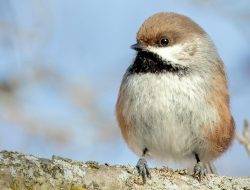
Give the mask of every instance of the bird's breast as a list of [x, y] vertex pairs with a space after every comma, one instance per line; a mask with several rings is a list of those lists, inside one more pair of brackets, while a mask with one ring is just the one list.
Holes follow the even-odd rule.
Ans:
[[191, 153], [195, 147], [195, 144], [200, 143], [199, 139], [201, 128], [205, 126], [212, 126], [214, 122], [218, 119], [218, 112], [207, 102], [206, 98], [208, 91], [208, 87], [202, 76], [187, 76], [181, 77], [172, 73], [166, 73], [158, 74], [147, 73], [141, 74], [125, 75], [121, 88], [122, 102], [119, 103], [122, 115], [127, 126], [127, 143], [136, 153], [140, 155], [142, 150], [146, 147], [148, 148], [152, 155], [156, 155], [159, 159], [169, 157], [173, 159], [183, 158]]

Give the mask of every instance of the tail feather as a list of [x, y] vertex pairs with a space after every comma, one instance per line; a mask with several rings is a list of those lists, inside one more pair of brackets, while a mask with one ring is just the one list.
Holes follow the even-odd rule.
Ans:
[[218, 174], [217, 170], [213, 162], [208, 162], [210, 163], [204, 163], [204, 167], [207, 169], [208, 173], [213, 174]]

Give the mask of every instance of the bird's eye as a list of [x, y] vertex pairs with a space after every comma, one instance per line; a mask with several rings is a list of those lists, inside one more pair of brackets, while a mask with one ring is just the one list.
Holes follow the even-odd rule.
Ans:
[[166, 47], [169, 43], [169, 40], [166, 38], [161, 38], [159, 42], [162, 47]]

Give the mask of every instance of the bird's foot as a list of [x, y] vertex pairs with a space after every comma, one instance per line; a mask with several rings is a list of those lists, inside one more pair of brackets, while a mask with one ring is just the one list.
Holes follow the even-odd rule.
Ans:
[[144, 184], [146, 183], [146, 177], [150, 179], [151, 179], [151, 175], [149, 170], [147, 162], [145, 158], [140, 158], [138, 161], [136, 166], [139, 176], [141, 176]]
[[193, 173], [194, 178], [198, 179], [200, 181], [205, 178], [206, 178], [208, 172], [207, 171], [207, 170], [202, 162], [198, 162], [194, 167], [194, 175]]

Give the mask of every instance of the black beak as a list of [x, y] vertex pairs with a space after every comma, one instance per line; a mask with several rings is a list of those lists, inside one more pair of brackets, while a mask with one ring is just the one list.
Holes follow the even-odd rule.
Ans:
[[143, 49], [141, 45], [142, 44], [137, 43], [135, 44], [134, 44], [130, 46], [133, 50], [137, 51], [141, 51]]

